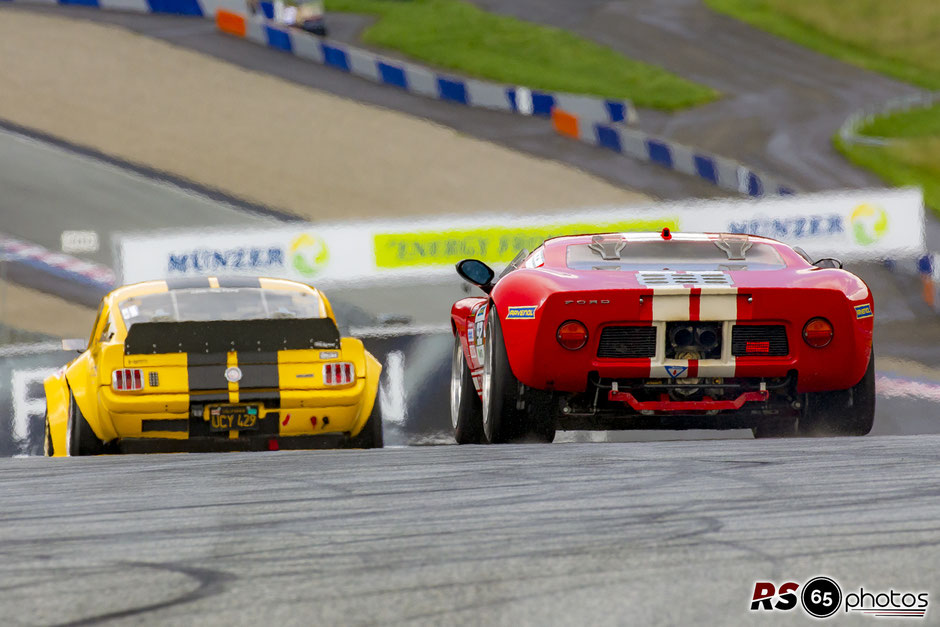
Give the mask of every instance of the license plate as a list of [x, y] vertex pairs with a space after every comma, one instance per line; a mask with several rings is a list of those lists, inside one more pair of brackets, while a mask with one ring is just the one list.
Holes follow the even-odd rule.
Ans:
[[258, 406], [240, 405], [212, 406], [206, 409], [210, 431], [221, 432], [235, 430], [252, 430], [258, 427], [259, 410]]

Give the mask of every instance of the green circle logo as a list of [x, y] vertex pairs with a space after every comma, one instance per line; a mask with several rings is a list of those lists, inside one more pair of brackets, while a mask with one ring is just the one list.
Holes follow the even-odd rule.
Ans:
[[319, 273], [327, 263], [329, 258], [328, 249], [322, 237], [306, 233], [295, 238], [290, 245], [291, 264], [297, 272], [304, 276], [311, 277]]
[[888, 219], [886, 211], [880, 206], [864, 203], [855, 208], [850, 217], [850, 221], [853, 233], [857, 242], [863, 245], [870, 245], [880, 240], [886, 233], [888, 229]]

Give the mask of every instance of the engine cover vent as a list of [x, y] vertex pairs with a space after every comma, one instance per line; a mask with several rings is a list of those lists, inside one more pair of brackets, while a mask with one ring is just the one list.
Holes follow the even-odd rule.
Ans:
[[676, 271], [637, 271], [636, 276], [638, 281], [642, 286], [647, 287], [692, 285], [697, 287], [706, 286], [732, 286], [733, 282], [729, 274], [721, 271], [684, 272]]

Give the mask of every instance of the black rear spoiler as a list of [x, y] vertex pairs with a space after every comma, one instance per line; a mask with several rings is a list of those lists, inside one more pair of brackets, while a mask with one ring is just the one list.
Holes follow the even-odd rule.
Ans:
[[313, 318], [309, 319], [272, 319], [235, 321], [227, 320], [218, 321], [154, 322], [134, 324], [128, 332], [125, 342], [125, 354], [198, 353], [225, 353], [231, 351], [269, 352], [281, 350], [314, 349], [338, 349], [340, 345], [340, 336], [336, 325], [331, 318]]

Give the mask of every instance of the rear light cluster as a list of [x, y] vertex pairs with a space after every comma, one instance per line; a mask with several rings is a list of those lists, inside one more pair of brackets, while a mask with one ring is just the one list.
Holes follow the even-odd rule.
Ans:
[[750, 354], [766, 354], [770, 353], [770, 341], [745, 341], [745, 353]]
[[569, 350], [577, 350], [582, 348], [586, 345], [588, 337], [588, 333], [586, 328], [583, 323], [574, 320], [570, 320], [561, 324], [556, 335], [558, 341], [561, 346]]
[[117, 391], [133, 391], [142, 390], [144, 386], [143, 381], [142, 369], [117, 369], [112, 372], [112, 388]]
[[831, 342], [833, 335], [833, 328], [830, 322], [824, 318], [817, 317], [809, 320], [803, 328], [803, 337], [806, 343], [811, 346], [817, 348], [822, 348], [826, 346]]
[[338, 362], [334, 363], [328, 363], [323, 365], [323, 376], [324, 384], [336, 386], [349, 384], [353, 382], [355, 378], [355, 369], [353, 364], [349, 362]]

